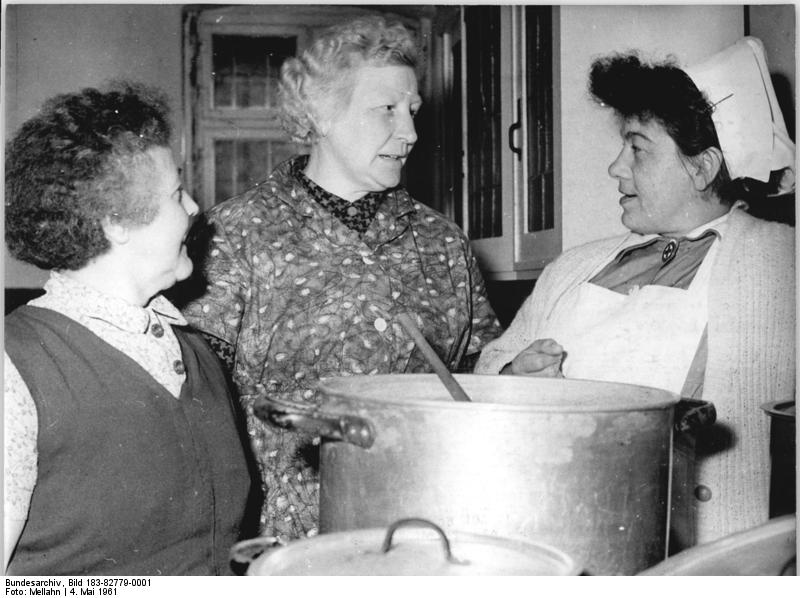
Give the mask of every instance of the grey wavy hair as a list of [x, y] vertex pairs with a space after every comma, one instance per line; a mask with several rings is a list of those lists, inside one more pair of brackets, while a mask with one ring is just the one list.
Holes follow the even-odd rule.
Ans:
[[294, 142], [311, 143], [320, 137], [319, 123], [334, 117], [349, 104], [353, 83], [353, 75], [356, 68], [363, 65], [378, 66], [407, 66], [416, 69], [418, 62], [418, 49], [412, 34], [400, 23], [387, 24], [383, 17], [366, 17], [332, 27], [325, 32], [306, 50], [298, 57], [289, 58], [282, 64], [279, 88], [279, 104], [281, 124]]

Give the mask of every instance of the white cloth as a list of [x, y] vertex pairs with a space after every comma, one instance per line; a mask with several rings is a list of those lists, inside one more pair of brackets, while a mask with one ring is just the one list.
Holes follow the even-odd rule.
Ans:
[[585, 281], [566, 294], [556, 307], [544, 332], [545, 337], [557, 339], [567, 353], [561, 367], [565, 377], [628, 383], [659, 388], [680, 394], [707, 321], [707, 294], [711, 268], [719, 243], [715, 240], [687, 290], [658, 285], [647, 285], [626, 295]]
[[767, 66], [763, 43], [755, 37], [745, 37], [734, 44], [700, 63], [683, 69], [714, 106], [712, 117], [727, 167], [732, 178], [747, 177], [764, 182], [769, 180], [771, 172], [786, 169], [791, 173], [782, 179], [779, 193], [787, 193], [794, 189], [795, 157], [795, 146], [789, 137], [775, 93]]

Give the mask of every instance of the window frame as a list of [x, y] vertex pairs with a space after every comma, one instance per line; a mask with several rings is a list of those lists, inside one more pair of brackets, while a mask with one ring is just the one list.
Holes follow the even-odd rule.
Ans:
[[[192, 192], [201, 209], [206, 210], [216, 205], [216, 168], [213, 148], [215, 140], [258, 139], [293, 145], [295, 154], [306, 151], [305, 146], [291, 142], [281, 127], [276, 110], [269, 108], [248, 108], [244, 109], [216, 108], [213, 104], [213, 46], [212, 39], [214, 35], [228, 35], [289, 37], [295, 35], [297, 52], [301, 52], [312, 37], [315, 28], [300, 23], [287, 14], [286, 7], [277, 6], [270, 10], [262, 10], [269, 7], [198, 8], [186, 11], [184, 21], [184, 113], [186, 122], [183, 152], [187, 163], [183, 166], [185, 183]], [[266, 165], [263, 179], [269, 175]]]
[[[519, 280], [537, 278], [547, 264], [561, 252], [562, 238], [560, 131], [558, 50], [559, 46], [559, 7], [552, 7], [552, 81], [553, 207], [554, 227], [528, 233], [528, 194], [527, 187], [529, 154], [533, 151], [528, 142], [528, 112], [524, 106], [528, 93], [526, 75], [526, 41], [525, 6], [500, 6], [501, 29], [504, 33], [501, 42], [501, 64], [510, 65], [510, 74], [500, 78], [501, 126], [501, 204], [502, 234], [498, 236], [472, 239], [471, 244], [486, 278], [490, 280]], [[466, 216], [469, 212], [469, 165], [467, 157], [470, 151], [467, 135], [468, 119], [466, 100], [470, 74], [466, 64], [466, 51], [462, 49], [462, 64], [465, 75], [462, 79], [462, 121], [464, 149], [462, 163], [463, 185], [461, 197], [464, 229], [469, 237], [469, 220]], [[462, 14], [462, 39], [469, 43]]]
[[212, 72], [213, 62], [212, 50], [213, 46], [212, 39], [214, 35], [250, 36], [255, 37], [297, 37], [297, 51], [300, 52], [308, 44], [309, 32], [307, 27], [284, 25], [255, 25], [249, 22], [243, 23], [227, 22], [223, 24], [211, 24], [201, 17], [198, 31], [200, 47], [200, 78], [207, 84], [198, 86], [200, 113], [201, 117], [213, 121], [223, 121], [231, 120], [249, 127], [259, 127], [259, 122], [266, 118], [269, 126], [279, 126], [277, 122], [277, 110], [268, 108], [250, 108], [246, 109], [216, 108], [213, 104]]

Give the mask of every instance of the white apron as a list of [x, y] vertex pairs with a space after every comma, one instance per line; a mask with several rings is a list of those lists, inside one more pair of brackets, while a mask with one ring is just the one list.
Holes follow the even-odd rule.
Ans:
[[664, 389], [680, 394], [708, 319], [707, 300], [710, 274], [719, 243], [717, 239], [712, 245], [687, 290], [655, 285], [647, 285], [627, 295], [615, 292], [585, 281], [563, 297], [554, 311], [541, 337], [552, 338], [562, 345], [566, 354], [561, 367], [565, 377], [637, 384]]

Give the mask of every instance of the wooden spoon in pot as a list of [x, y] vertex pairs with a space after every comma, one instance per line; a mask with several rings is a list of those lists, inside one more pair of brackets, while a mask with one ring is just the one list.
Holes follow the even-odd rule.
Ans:
[[422, 334], [410, 316], [405, 313], [395, 315], [395, 318], [412, 338], [420, 350], [427, 361], [431, 366], [454, 400], [459, 401], [469, 401], [471, 400], [460, 385], [455, 379]]

